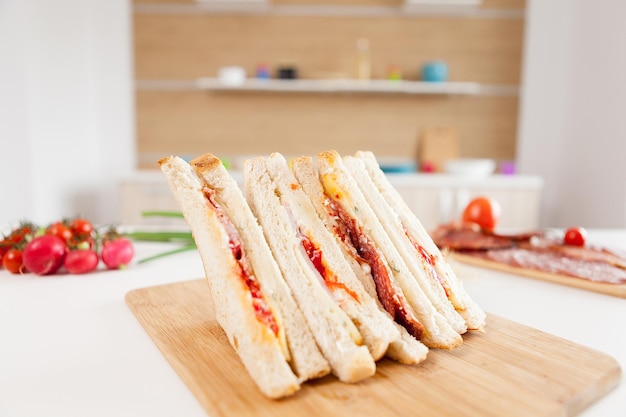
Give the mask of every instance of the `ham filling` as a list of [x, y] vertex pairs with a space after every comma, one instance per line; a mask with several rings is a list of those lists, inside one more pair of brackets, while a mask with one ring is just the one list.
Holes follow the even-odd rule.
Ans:
[[317, 271], [321, 276], [325, 284], [330, 291], [340, 289], [344, 291], [359, 303], [359, 298], [357, 294], [346, 286], [344, 283], [338, 281], [336, 275], [326, 266], [321, 249], [311, 241], [309, 237], [300, 232], [300, 236], [302, 245], [309, 258]]
[[203, 190], [204, 195], [215, 211], [218, 219], [224, 228], [229, 238], [229, 246], [234, 258], [237, 263], [237, 272], [245, 286], [249, 290], [252, 300], [252, 304], [257, 320], [265, 325], [278, 337], [279, 331], [279, 326], [270, 307], [263, 296], [260, 284], [254, 275], [250, 261], [243, 247], [241, 238], [238, 232], [219, 204], [215, 201], [215, 191], [205, 186]]
[[422, 264], [427, 272], [434, 279], [441, 284], [444, 290], [447, 297], [450, 298], [451, 294], [451, 290], [444, 278], [440, 276], [436, 269], [436, 265], [437, 257], [428, 253], [424, 247], [417, 242], [409, 232], [405, 230], [405, 233], [411, 243], [420, 255], [422, 260]]
[[336, 219], [335, 232], [344, 243], [355, 249], [358, 256], [357, 260], [366, 262], [369, 266], [375, 284], [378, 297], [384, 309], [400, 324], [406, 328], [409, 333], [418, 339], [423, 335], [424, 328], [414, 315], [401, 290], [392, 279], [380, 253], [372, 241], [353, 218], [347, 212], [341, 204], [326, 196], [325, 206], [330, 215]]

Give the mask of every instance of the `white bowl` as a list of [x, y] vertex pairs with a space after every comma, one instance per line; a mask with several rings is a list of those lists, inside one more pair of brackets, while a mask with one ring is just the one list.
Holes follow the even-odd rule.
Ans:
[[219, 69], [218, 74], [218, 78], [220, 82], [226, 85], [231, 86], [238, 86], [244, 84], [246, 80], [246, 72], [243, 67], [235, 66], [227, 66]]
[[443, 168], [444, 172], [455, 175], [474, 178], [483, 178], [493, 174], [496, 168], [496, 163], [493, 159], [470, 158], [466, 158], [464, 159], [456, 159], [445, 161]]

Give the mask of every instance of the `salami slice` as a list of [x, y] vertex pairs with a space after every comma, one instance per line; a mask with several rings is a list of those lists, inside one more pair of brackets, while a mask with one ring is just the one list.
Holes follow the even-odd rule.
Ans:
[[438, 227], [432, 234], [433, 239], [439, 247], [494, 262], [518, 268], [550, 273], [598, 282], [620, 285], [626, 283], [626, 255], [606, 248], [589, 245], [581, 246], [564, 245], [561, 238], [542, 232], [535, 232], [513, 235], [495, 234], [467, 224], [449, 224]]
[[498, 234], [480, 229], [475, 224], [465, 223], [456, 224], [442, 225], [432, 232], [431, 236], [436, 244], [441, 248], [446, 248], [452, 250], [482, 250], [510, 248], [520, 243], [529, 241], [534, 237], [538, 237], [543, 236], [544, 232], [534, 232], [511, 235]]
[[595, 282], [601, 282], [620, 285], [626, 283], [626, 269], [617, 267], [609, 263], [598, 260], [591, 261], [586, 259], [565, 256], [558, 250], [535, 250], [531, 248], [516, 247], [500, 250], [475, 251], [467, 254], [511, 266], [583, 279]]

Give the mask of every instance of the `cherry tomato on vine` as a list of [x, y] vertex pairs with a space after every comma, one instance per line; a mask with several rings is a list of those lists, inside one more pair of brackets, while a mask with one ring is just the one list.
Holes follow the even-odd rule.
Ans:
[[23, 244], [26, 240], [26, 239], [31, 237], [36, 233], [37, 228], [34, 224], [27, 222], [22, 222], [17, 228], [13, 229], [9, 236], [4, 240], [11, 242], [15, 244]]
[[76, 249], [94, 249], [96, 245], [96, 239], [91, 236], [80, 236], [74, 235], [71, 240], [67, 242], [69, 249], [73, 250]]
[[11, 248], [11, 242], [5, 239], [4, 239], [0, 241], [0, 266], [2, 266], [2, 261], [4, 256]]
[[485, 197], [476, 197], [468, 203], [463, 212], [462, 219], [465, 222], [469, 222], [477, 224], [482, 228], [488, 231], [492, 231], [499, 221], [501, 210], [499, 203], [493, 199]]
[[69, 226], [72, 232], [75, 236], [82, 237], [86, 237], [91, 236], [94, 231], [94, 227], [92, 223], [87, 220], [83, 218], [77, 218], [72, 220]]
[[22, 251], [18, 249], [9, 249], [4, 255], [2, 259], [2, 263], [5, 269], [14, 274], [26, 272], [23, 262]]
[[67, 243], [72, 239], [73, 235], [71, 229], [61, 222], [57, 222], [50, 225], [46, 230], [45, 234], [55, 236]]
[[581, 247], [585, 245], [587, 236], [587, 230], [581, 227], [571, 227], [565, 231], [563, 240], [564, 244], [574, 246], [581, 246]]

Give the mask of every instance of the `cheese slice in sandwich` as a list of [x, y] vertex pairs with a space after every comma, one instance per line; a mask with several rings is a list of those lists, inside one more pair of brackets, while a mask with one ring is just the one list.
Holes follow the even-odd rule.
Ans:
[[[264, 158], [257, 157], [243, 162], [243, 174], [246, 197], [251, 208], [261, 224], [268, 243], [289, 286], [311, 329], [320, 349], [330, 364], [332, 373], [345, 382], [356, 382], [372, 376], [375, 372], [375, 362], [363, 340], [363, 337], [348, 315], [341, 309], [336, 297], [351, 298], [353, 288], [343, 288], [338, 280], [330, 288], [319, 270], [327, 265], [324, 260], [324, 249], [314, 235], [309, 234], [309, 230], [301, 225], [302, 217], [310, 215], [298, 206], [299, 202], [283, 197], [283, 189], [272, 180]], [[295, 180], [286, 185], [290, 189], [297, 184]]]
[[187, 162], [178, 157], [166, 157], [158, 161], [171, 189], [192, 232], [201, 258], [215, 307], [216, 318], [247, 371], [262, 393], [271, 398], [279, 398], [293, 394], [300, 389], [300, 382], [289, 365], [290, 355], [286, 340], [283, 318], [271, 294], [266, 293], [256, 275], [240, 234], [216, 199], [217, 190], [206, 185]]
[[463, 318], [467, 327], [472, 330], [480, 330], [485, 326], [486, 314], [475, 302], [465, 290], [450, 265], [416, 216], [410, 209], [402, 197], [389, 181], [380, 167], [373, 153], [366, 151], [359, 151], [354, 155], [362, 161], [369, 180], [365, 179], [361, 182], [374, 184], [390, 208], [397, 214], [399, 223], [395, 223], [395, 227], [400, 227], [398, 235], [404, 235], [404, 242], [398, 243], [405, 248], [407, 253], [413, 248], [412, 256], [420, 259], [428, 274], [433, 278], [432, 282], [438, 282], [448, 299]]
[[318, 348], [312, 333], [289, 288], [283, 279], [282, 274], [265, 239], [263, 232], [236, 182], [224, 167], [219, 159], [210, 154], [206, 154], [189, 162], [210, 189], [215, 190], [215, 199], [227, 216], [241, 239], [241, 244], [252, 266], [253, 272], [265, 293], [275, 301], [281, 315], [290, 357], [289, 363], [301, 381], [320, 377], [330, 373], [330, 366]]
[[[318, 216], [326, 228], [335, 238], [344, 256], [354, 273], [370, 296], [374, 299], [378, 309], [392, 319], [402, 313], [398, 310], [403, 308], [408, 312], [412, 312], [400, 290], [392, 286], [392, 280], [379, 276], [383, 274], [390, 278], [391, 270], [379, 260], [380, 268], [387, 268], [383, 271], [377, 270], [375, 257], [377, 252], [370, 241], [371, 249], [367, 250], [366, 236], [362, 235], [354, 223], [345, 224], [339, 215], [333, 201], [326, 195], [319, 179], [318, 172], [311, 157], [300, 157], [292, 161], [292, 170], [296, 178], [313, 205]], [[391, 342], [386, 354], [390, 358], [404, 364], [416, 364], [422, 362], [427, 356], [428, 348], [418, 340], [423, 328], [413, 314], [413, 319], [420, 330], [415, 337], [403, 326], [394, 321], [395, 325], [399, 332], [399, 337]], [[388, 312], [380, 300], [383, 299], [385, 305], [389, 307]], [[377, 291], [377, 283], [381, 290]]]
[[346, 216], [346, 223], [353, 222], [362, 230], [362, 234], [371, 241], [384, 260], [392, 275], [389, 279], [398, 287], [424, 329], [420, 339], [425, 345], [429, 347], [450, 349], [459, 346], [462, 342], [462, 337], [434, 306], [418, 283], [413, 277], [403, 258], [398, 251], [368, 202], [368, 198], [362, 193], [355, 180], [345, 166], [339, 154], [335, 150], [317, 154], [318, 171], [326, 194], [336, 204], [342, 214]]

